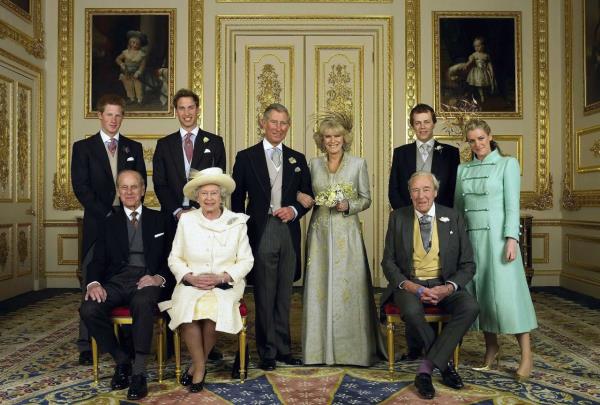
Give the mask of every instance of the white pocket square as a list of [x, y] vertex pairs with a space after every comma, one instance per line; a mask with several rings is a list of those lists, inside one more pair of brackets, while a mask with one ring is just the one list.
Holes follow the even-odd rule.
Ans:
[[204, 153], [211, 153], [211, 150], [207, 148], [204, 150]]
[[128, 157], [127, 159], [128, 163], [130, 161], [134, 161], [134, 157]]
[[156, 234], [155, 233], [154, 238], [156, 238], [160, 237], [164, 235], [164, 232]]

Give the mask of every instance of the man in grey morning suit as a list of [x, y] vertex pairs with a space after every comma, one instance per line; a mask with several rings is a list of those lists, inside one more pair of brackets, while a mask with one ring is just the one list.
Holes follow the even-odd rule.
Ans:
[[265, 370], [275, 370], [276, 360], [293, 365], [298, 365], [302, 362], [290, 354], [289, 313], [293, 281], [300, 279], [300, 244], [301, 234], [299, 220], [308, 211], [296, 199], [298, 191], [313, 196], [309, 171], [304, 154], [282, 145], [291, 123], [288, 111], [282, 104], [270, 104], [263, 114], [260, 124], [265, 133], [262, 142], [241, 151], [237, 154], [232, 174], [237, 186], [231, 197], [231, 207], [234, 212], [243, 212], [249, 215], [248, 233], [255, 261], [248, 281], [253, 284], [256, 303], [256, 335], [257, 347], [261, 360], [260, 367]]
[[[418, 170], [409, 179], [409, 191], [413, 206], [396, 209], [390, 216], [385, 245], [382, 267], [389, 284], [382, 297], [382, 303], [392, 297], [395, 304], [400, 308], [401, 316], [409, 329], [417, 334], [426, 352], [415, 379], [415, 385], [421, 397], [432, 400], [435, 393], [431, 378], [432, 370], [437, 367], [442, 375], [442, 383], [457, 390], [463, 387], [462, 381], [449, 360], [454, 349], [478, 315], [478, 303], [464, 288], [476, 272], [471, 246], [462, 217], [452, 209], [434, 203], [439, 184], [434, 174]], [[424, 305], [435, 305], [452, 317], [437, 338], [424, 317]]]

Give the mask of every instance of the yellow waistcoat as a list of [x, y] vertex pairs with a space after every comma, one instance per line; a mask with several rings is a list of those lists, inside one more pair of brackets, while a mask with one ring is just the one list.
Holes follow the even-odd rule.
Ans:
[[413, 261], [416, 278], [426, 280], [440, 277], [441, 273], [441, 265], [439, 255], [439, 243], [437, 227], [437, 221], [432, 217], [432, 238], [430, 252], [426, 252], [423, 246], [418, 218], [415, 214], [413, 229]]

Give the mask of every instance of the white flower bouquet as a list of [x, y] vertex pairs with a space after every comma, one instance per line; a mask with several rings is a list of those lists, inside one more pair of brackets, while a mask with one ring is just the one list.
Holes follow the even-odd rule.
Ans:
[[357, 192], [351, 183], [341, 183], [339, 184], [330, 185], [327, 189], [321, 191], [316, 195], [315, 200], [316, 205], [328, 207], [330, 208], [336, 206], [340, 202], [344, 200], [348, 200], [353, 199], [357, 197]]

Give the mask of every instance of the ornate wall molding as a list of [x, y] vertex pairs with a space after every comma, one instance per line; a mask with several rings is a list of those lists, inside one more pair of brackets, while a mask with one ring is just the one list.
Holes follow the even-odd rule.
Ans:
[[[41, 59], [45, 58], [45, 53], [44, 32], [41, 5], [41, 0], [31, 0], [31, 13], [30, 17], [31, 27], [33, 31], [33, 35], [28, 34], [3, 21], [0, 21], [0, 38], [8, 38], [22, 45], [27, 52], [37, 58]], [[6, 7], [11, 11], [23, 19], [23, 14], [18, 8], [13, 6], [10, 2], [2, 1], [0, 5]]]
[[188, 41], [190, 44], [190, 51], [188, 55], [189, 61], [189, 66], [188, 75], [190, 78], [190, 86], [193, 91], [199, 95], [201, 101], [198, 122], [199, 126], [203, 127], [203, 106], [205, 101], [203, 91], [203, 54], [204, 0], [189, 0], [189, 14]]
[[6, 77], [0, 75], [0, 201], [12, 201], [12, 189], [11, 174], [12, 168], [11, 141], [12, 115], [11, 113], [12, 109], [13, 93], [12, 88], [14, 84], [12, 80]]
[[16, 270], [16, 275], [19, 276], [29, 275], [33, 273], [32, 240], [32, 225], [28, 223], [17, 224], [16, 233], [17, 231], [16, 240], [16, 249], [17, 259], [15, 264]]
[[216, 0], [217, 3], [373, 3], [377, 4], [386, 3], [392, 3], [394, 0], [258, 0]]
[[72, 99], [73, 53], [73, 0], [59, 0], [58, 9], [58, 41], [57, 94], [57, 135], [56, 160], [57, 170], [53, 183], [53, 207], [59, 210], [69, 210], [80, 209], [80, 205], [72, 190], [70, 182], [70, 135], [71, 131]]
[[32, 89], [24, 85], [19, 83], [17, 87], [17, 122], [16, 143], [17, 149], [16, 158], [17, 180], [15, 186], [15, 192], [18, 202], [31, 202], [32, 175], [31, 170], [32, 130], [33, 128], [31, 119], [32, 115]]
[[550, 263], [550, 233], [532, 233], [532, 239], [542, 239], [543, 247], [543, 253], [542, 257], [537, 258], [535, 256], [532, 260], [534, 264], [546, 264]]
[[346, 114], [353, 117], [353, 95], [351, 83], [351, 77], [347, 65], [335, 64], [331, 66], [327, 81], [329, 84], [327, 92], [327, 98], [326, 102], [327, 110]]
[[[407, 0], [405, 4], [405, 66], [406, 71], [405, 76], [405, 99], [406, 117], [409, 117], [411, 109], [417, 104], [417, 100], [419, 96], [420, 79], [419, 72], [419, 51], [418, 53], [420, 39], [419, 32], [420, 27], [419, 23], [420, 15], [420, 0]], [[414, 135], [407, 118], [405, 125], [406, 125], [406, 142], [414, 140]], [[393, 151], [393, 143], [390, 152], [390, 162]]]
[[[73, 109], [72, 99], [73, 87], [74, 51], [73, 44], [74, 4], [73, 0], [58, 0], [58, 40], [57, 117], [57, 128], [56, 171], [53, 182], [53, 207], [58, 210], [79, 210], [81, 207], [72, 190], [70, 172], [71, 136], [70, 138]], [[189, 17], [188, 22], [188, 37], [190, 45], [189, 64], [190, 87], [203, 99], [202, 73], [203, 41], [203, 10], [204, 0], [188, 0]], [[202, 126], [202, 113], [200, 113], [198, 125]]]
[[[257, 103], [255, 111], [256, 117], [260, 118], [262, 113], [265, 111], [266, 107], [273, 103], [281, 103], [282, 90], [283, 86], [276, 69], [272, 64], [268, 63], [262, 66], [261, 72], [258, 74], [257, 93]], [[261, 133], [261, 129], [256, 122], [256, 133]], [[245, 71], [248, 72], [249, 68], [248, 66]], [[248, 57], [246, 61], [250, 61]]]
[[553, 205], [552, 177], [549, 171], [549, 77], [548, 54], [548, 0], [533, 0], [533, 6], [534, 62], [535, 60], [534, 85], [536, 120], [537, 147], [536, 154], [536, 192], [521, 192], [521, 205], [524, 209], [543, 210], [551, 209]]

